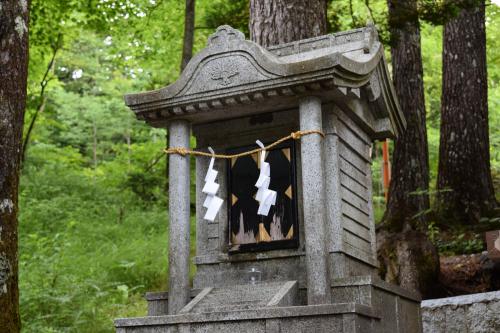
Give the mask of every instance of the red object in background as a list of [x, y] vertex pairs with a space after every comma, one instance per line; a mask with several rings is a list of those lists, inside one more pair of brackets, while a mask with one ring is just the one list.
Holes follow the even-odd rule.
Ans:
[[388, 194], [390, 181], [390, 170], [389, 149], [389, 143], [387, 138], [382, 144], [383, 158], [383, 179], [384, 193], [385, 199], [387, 202], [388, 198]]

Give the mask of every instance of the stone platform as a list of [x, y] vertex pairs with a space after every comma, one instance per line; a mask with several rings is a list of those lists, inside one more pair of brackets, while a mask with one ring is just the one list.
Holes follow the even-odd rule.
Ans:
[[318, 305], [304, 305], [303, 288], [298, 288], [296, 281], [276, 282], [266, 282], [255, 285], [238, 285], [221, 288], [208, 288], [192, 291], [192, 300], [176, 315], [167, 315], [168, 293], [150, 293], [146, 296], [149, 306], [148, 317], [119, 319], [114, 322], [118, 333], [183, 333], [214, 332], [220, 333], [229, 332], [261, 332], [265, 333], [324, 332], [397, 332], [406, 333], [421, 332], [420, 307], [420, 298], [415, 294], [371, 276], [360, 276], [334, 280], [331, 287], [332, 304]]
[[256, 333], [288, 333], [319, 332], [376, 332], [375, 327], [379, 318], [371, 307], [353, 303], [269, 308], [261, 308], [253, 310], [197, 313], [137, 318], [119, 319], [115, 321], [117, 333], [194, 333], [200, 332], [237, 333], [249, 332]]

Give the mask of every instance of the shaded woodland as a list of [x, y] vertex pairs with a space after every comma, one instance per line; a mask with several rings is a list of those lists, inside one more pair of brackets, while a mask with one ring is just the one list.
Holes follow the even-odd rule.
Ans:
[[[295, 7], [287, 7], [279, 0], [272, 9], [263, 0], [186, 0], [97, 0], [83, 1], [33, 0], [28, 2], [7, 0], [0, 4], [0, 206], [0, 288], [0, 308], [10, 308], [12, 312], [0, 312], [0, 323], [11, 322], [14, 333], [20, 316], [23, 332], [113, 332], [112, 319], [145, 314], [146, 304], [141, 295], [146, 291], [167, 289], [167, 189], [164, 129], [153, 129], [136, 120], [122, 100], [125, 93], [157, 89], [174, 81], [191, 56], [204, 47], [208, 36], [220, 25], [228, 24], [243, 31], [245, 35], [264, 46], [375, 24], [383, 40], [397, 93], [408, 121], [408, 130], [396, 143], [391, 142], [392, 181], [386, 207], [382, 177], [382, 154], [379, 142], [373, 147], [374, 205], [380, 240], [381, 275], [387, 280], [419, 290], [430, 297], [475, 291], [432, 284], [439, 279], [439, 258], [464, 254], [479, 254], [485, 250], [483, 231], [500, 229], [498, 202], [500, 195], [500, 6], [489, 1], [466, 0], [457, 2], [392, 0], [307, 1], [295, 0]], [[309, 24], [297, 25], [306, 14], [318, 18]], [[277, 12], [284, 14], [272, 21], [258, 18]], [[494, 283], [485, 283], [483, 289], [494, 288]], [[16, 301], [19, 276], [19, 308]], [[16, 37], [16, 45], [8, 41]]]

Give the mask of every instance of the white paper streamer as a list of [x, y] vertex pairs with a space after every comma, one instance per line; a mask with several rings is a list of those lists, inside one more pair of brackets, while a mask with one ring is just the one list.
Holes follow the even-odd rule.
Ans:
[[[270, 180], [270, 164], [266, 162], [265, 163], [266, 151], [262, 150], [260, 154], [260, 174], [258, 179], [255, 185], [258, 189], [255, 199], [259, 202], [259, 206], [257, 214], [267, 216], [272, 205], [276, 205], [276, 198], [277, 194], [276, 191], [269, 190]], [[264, 149], [264, 145], [261, 141], [257, 140], [256, 142], [260, 147]]]
[[[215, 159], [213, 156], [210, 161], [209, 167], [207, 173], [205, 177], [205, 184], [202, 190], [203, 193], [208, 194], [203, 204], [203, 207], [207, 208], [206, 215], [205, 213], [204, 219], [213, 222], [219, 210], [222, 205], [223, 201], [220, 197], [216, 196], [216, 194], [220, 186], [220, 185], [215, 182], [218, 173], [219, 172], [213, 169]], [[215, 154], [214, 150], [210, 147], [207, 148], [213, 154]]]

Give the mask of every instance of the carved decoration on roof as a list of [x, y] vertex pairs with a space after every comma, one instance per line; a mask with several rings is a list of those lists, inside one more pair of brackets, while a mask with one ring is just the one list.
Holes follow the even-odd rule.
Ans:
[[227, 25], [222, 26], [218, 27], [215, 33], [209, 36], [208, 41], [208, 46], [221, 46], [229, 43], [236, 40], [245, 40], [245, 36], [242, 32]]
[[235, 77], [239, 75], [239, 72], [234, 64], [235, 63], [229, 63], [224, 65], [219, 62], [210, 72], [210, 76], [212, 80], [216, 81], [223, 86], [227, 86], [233, 83]]

